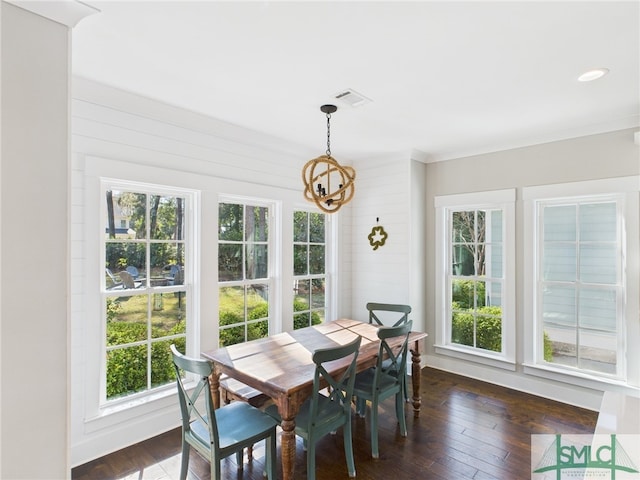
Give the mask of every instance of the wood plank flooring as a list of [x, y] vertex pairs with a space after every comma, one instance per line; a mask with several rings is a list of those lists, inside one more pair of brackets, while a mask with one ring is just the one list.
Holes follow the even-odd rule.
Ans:
[[[530, 435], [544, 433], [594, 433], [597, 413], [429, 368], [424, 368], [421, 375], [422, 405], [420, 417], [414, 418], [411, 407], [406, 405], [408, 437], [400, 437], [394, 412], [393, 399], [384, 402], [379, 418], [380, 458], [374, 461], [370, 454], [370, 418], [353, 417], [354, 454], [358, 480], [377, 479], [485, 480], [489, 479], [526, 480], [530, 478]], [[180, 467], [180, 431], [177, 429], [72, 469], [72, 480], [142, 480], [178, 480]], [[317, 480], [348, 479], [344, 456], [342, 434], [340, 430], [337, 435], [325, 437], [317, 446]], [[255, 446], [253, 462], [245, 464], [243, 470], [238, 470], [233, 456], [224, 461], [223, 480], [262, 480], [264, 449], [263, 444]], [[209, 464], [191, 449], [189, 478], [194, 480], [210, 480]], [[298, 438], [296, 462], [296, 479], [306, 479], [306, 455]]]

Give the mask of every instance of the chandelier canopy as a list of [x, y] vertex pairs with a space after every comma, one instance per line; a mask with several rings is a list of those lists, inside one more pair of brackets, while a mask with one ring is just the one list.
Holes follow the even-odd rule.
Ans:
[[336, 159], [331, 156], [330, 143], [330, 117], [338, 108], [334, 105], [323, 105], [319, 109], [326, 114], [327, 122], [327, 147], [326, 154], [311, 160], [306, 163], [302, 171], [302, 177], [305, 188], [304, 193], [306, 199], [313, 202], [323, 211], [327, 213], [334, 213], [353, 198], [355, 190], [354, 182], [355, 178], [355, 171], [352, 167], [340, 165]]

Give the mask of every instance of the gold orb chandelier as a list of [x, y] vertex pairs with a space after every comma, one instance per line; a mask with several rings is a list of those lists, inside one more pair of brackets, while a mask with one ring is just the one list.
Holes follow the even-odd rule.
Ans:
[[355, 190], [354, 182], [355, 178], [355, 171], [352, 167], [340, 165], [331, 155], [330, 144], [330, 122], [331, 114], [338, 110], [335, 105], [323, 105], [319, 109], [326, 114], [327, 122], [327, 147], [326, 154], [311, 160], [306, 163], [302, 171], [302, 177], [305, 188], [304, 193], [306, 199], [313, 202], [323, 211], [327, 213], [332, 213], [336, 212], [353, 198]]

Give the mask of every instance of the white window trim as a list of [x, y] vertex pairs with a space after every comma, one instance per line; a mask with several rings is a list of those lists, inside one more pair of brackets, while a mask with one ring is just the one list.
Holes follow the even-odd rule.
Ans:
[[[524, 218], [524, 328], [524, 373], [585, 387], [605, 390], [615, 387], [637, 394], [640, 390], [640, 349], [632, 347], [640, 337], [639, 306], [638, 292], [640, 288], [639, 273], [640, 230], [639, 225], [640, 210], [639, 205], [640, 176], [625, 177], [560, 184], [529, 187], [523, 188]], [[547, 363], [540, 363], [540, 346], [536, 340], [540, 327], [536, 322], [536, 267], [538, 263], [536, 244], [538, 238], [536, 212], [536, 201], [565, 198], [577, 200], [581, 197], [589, 197], [610, 194], [624, 194], [624, 227], [623, 241], [626, 250], [625, 267], [623, 274], [624, 307], [622, 333], [626, 340], [625, 354], [626, 379], [618, 379], [577, 370], [559, 368]]]
[[[185, 198], [185, 223], [184, 227], [185, 237], [185, 275], [183, 283], [180, 287], [168, 288], [166, 292], [184, 290], [186, 297], [186, 316], [189, 320], [186, 325], [187, 331], [185, 335], [188, 355], [193, 355], [195, 349], [190, 334], [193, 329], [194, 314], [192, 305], [193, 301], [192, 293], [193, 289], [193, 273], [195, 262], [193, 251], [195, 244], [195, 232], [194, 219], [197, 206], [197, 192], [191, 189], [178, 188], [169, 186], [150, 184], [146, 182], [135, 182], [113, 178], [101, 177], [100, 202], [100, 212], [106, 212], [106, 191], [111, 188], [133, 191], [150, 194], [159, 194], [173, 196], [179, 196]], [[100, 411], [107, 414], [129, 408], [133, 405], [140, 404], [175, 393], [175, 384], [171, 383], [110, 400], [106, 399], [106, 383], [102, 381], [106, 376], [106, 346], [103, 341], [101, 352], [102, 361], [100, 373]], [[104, 261], [105, 257], [105, 248], [104, 233], [106, 226], [103, 222], [99, 227], [102, 237], [99, 257]], [[104, 311], [102, 311], [102, 333], [101, 338], [105, 340], [106, 332], [106, 321]], [[104, 275], [100, 275], [102, 291], [105, 291]], [[104, 302], [105, 294], [100, 303]], [[104, 216], [100, 217], [104, 223]], [[101, 265], [101, 272], [105, 265]]]
[[95, 215], [90, 212], [104, 212], [104, 198], [102, 186], [104, 180], [123, 185], [134, 186], [140, 184], [158, 186], [159, 191], [166, 191], [192, 196], [193, 223], [190, 232], [192, 239], [191, 258], [185, 259], [191, 263], [189, 279], [185, 278], [185, 283], [190, 282], [191, 301], [187, 304], [191, 311], [191, 322], [187, 323], [186, 342], [188, 355], [199, 354], [200, 337], [199, 290], [200, 266], [193, 260], [198, 257], [199, 240], [200, 193], [190, 180], [191, 175], [155, 167], [143, 166], [90, 156], [91, 161], [86, 163], [85, 179], [84, 183], [86, 218], [85, 224], [86, 298], [85, 310], [94, 320], [86, 322], [84, 335], [85, 349], [88, 353], [84, 370], [84, 394], [85, 432], [91, 433], [121, 422], [134, 419], [145, 413], [159, 412], [175, 406], [175, 389], [167, 385], [142, 393], [103, 403], [102, 399], [104, 391], [103, 376], [106, 361], [104, 340], [106, 324], [102, 307], [101, 279], [100, 258], [104, 258], [103, 244], [104, 226], [103, 214]]
[[[339, 260], [338, 262], [340, 237], [339, 232], [339, 224], [337, 214], [329, 214], [326, 218], [326, 224], [325, 239], [326, 243], [325, 256], [326, 267], [325, 278], [326, 283], [325, 294], [329, 296], [326, 302], [326, 314], [325, 321], [329, 321], [334, 319], [338, 319], [338, 305], [339, 291], [338, 282]], [[320, 213], [320, 209], [314, 210], [314, 212]]]
[[[280, 301], [282, 288], [282, 268], [280, 260], [282, 256], [282, 228], [280, 220], [282, 216], [282, 208], [281, 203], [273, 200], [242, 195], [226, 194], [218, 194], [218, 203], [240, 204], [267, 208], [269, 213], [268, 238], [267, 242], [268, 260], [268, 278], [262, 283], [267, 283], [269, 291], [269, 318], [268, 322], [269, 336], [279, 332], [282, 328], [282, 306]], [[218, 346], [220, 337], [219, 318], [219, 304], [216, 300], [216, 317], [218, 321], [215, 329], [218, 333], [216, 341]], [[221, 283], [216, 276], [217, 295], [219, 291]], [[216, 232], [219, 224], [219, 219], [216, 212]], [[216, 250], [219, 243], [219, 236], [216, 234]], [[214, 268], [217, 276], [218, 270], [218, 264]]]
[[[292, 232], [290, 237], [291, 241], [291, 248], [293, 248], [293, 212], [298, 211], [305, 211], [311, 213], [318, 213], [325, 214], [325, 294], [327, 297], [325, 308], [326, 313], [325, 322], [333, 320], [338, 318], [338, 299], [339, 293], [338, 289], [337, 274], [339, 270], [338, 254], [340, 238], [339, 233], [339, 213], [329, 214], [308, 203], [295, 203], [292, 207], [289, 220], [291, 223]], [[293, 281], [293, 254], [291, 254], [290, 273], [290, 277]], [[293, 312], [292, 310], [291, 323], [291, 328], [293, 328]], [[293, 304], [293, 295], [291, 301], [291, 307]]]
[[[312, 274], [302, 275], [298, 276], [311, 280], [317, 278], [324, 278], [325, 284], [325, 295], [324, 318], [324, 323], [331, 318], [335, 318], [335, 314], [330, 318], [330, 307], [333, 296], [331, 277], [331, 273], [334, 269], [332, 258], [330, 254], [330, 247], [334, 242], [332, 235], [333, 230], [331, 221], [332, 215], [319, 209], [305, 205], [304, 207], [296, 206], [292, 209], [291, 221], [293, 225], [293, 217], [295, 212], [302, 212], [319, 214], [324, 215], [325, 221], [325, 236], [324, 240], [325, 266], [325, 270], [323, 274]], [[293, 262], [292, 264], [291, 273], [293, 280], [297, 277], [293, 272]], [[291, 239], [292, 249], [294, 246], [293, 234]], [[292, 312], [292, 322], [296, 312]], [[310, 243], [307, 241], [307, 245]]]
[[[516, 189], [505, 189], [493, 191], [438, 196], [433, 200], [436, 211], [436, 263], [435, 274], [436, 296], [436, 324], [435, 347], [436, 353], [514, 371], [516, 362], [515, 273], [515, 211]], [[450, 334], [450, 323], [446, 315], [449, 295], [448, 288], [442, 283], [449, 268], [448, 251], [448, 209], [453, 207], [460, 208], [501, 208], [504, 213], [504, 266], [505, 270], [502, 321], [503, 353], [484, 352], [478, 349], [454, 345], [449, 342]]]

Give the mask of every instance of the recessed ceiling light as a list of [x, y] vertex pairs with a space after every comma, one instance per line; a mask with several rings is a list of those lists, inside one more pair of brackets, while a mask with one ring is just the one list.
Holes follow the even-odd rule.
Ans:
[[578, 77], [578, 81], [583, 82], [587, 82], [595, 80], [600, 78], [607, 74], [610, 71], [606, 68], [599, 68], [584, 72], [583, 74]]

